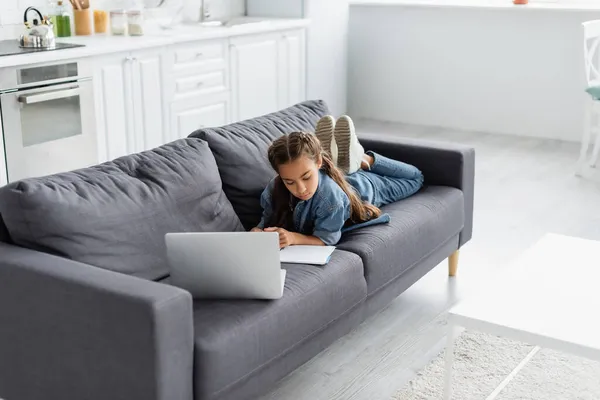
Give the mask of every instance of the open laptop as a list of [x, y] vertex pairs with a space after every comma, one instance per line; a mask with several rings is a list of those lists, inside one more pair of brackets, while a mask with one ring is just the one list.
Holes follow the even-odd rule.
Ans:
[[277, 232], [224, 232], [222, 233], [167, 233], [166, 238], [167, 256], [171, 271], [171, 283], [175, 286], [188, 290], [196, 298], [243, 299], [280, 299], [283, 294], [286, 271], [281, 269], [279, 249], [279, 239]]

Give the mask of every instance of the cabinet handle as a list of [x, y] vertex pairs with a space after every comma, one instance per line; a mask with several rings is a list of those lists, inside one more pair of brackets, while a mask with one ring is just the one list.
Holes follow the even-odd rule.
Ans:
[[204, 55], [203, 52], [199, 52], [197, 53], [196, 54], [196, 58], [199, 58], [203, 56]]
[[128, 56], [127, 58], [126, 56], [126, 61], [130, 62], [137, 61], [137, 58], [132, 56]]

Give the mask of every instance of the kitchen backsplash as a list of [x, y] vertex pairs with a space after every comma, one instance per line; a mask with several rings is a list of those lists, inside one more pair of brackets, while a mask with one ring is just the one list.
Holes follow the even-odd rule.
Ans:
[[[23, 12], [27, 7], [32, 6], [39, 8], [44, 13], [49, 0], [0, 0], [0, 39], [16, 38], [21, 30], [21, 25], [23, 18]], [[221, 19], [245, 15], [245, 0], [205, 0], [210, 2], [211, 19]], [[92, 5], [94, 1], [104, 1], [110, 4], [110, 1], [119, 1], [117, 0], [92, 0]], [[193, 1], [200, 4], [200, 0], [181, 0], [184, 1]], [[69, 3], [68, 0], [64, 0], [65, 5]]]

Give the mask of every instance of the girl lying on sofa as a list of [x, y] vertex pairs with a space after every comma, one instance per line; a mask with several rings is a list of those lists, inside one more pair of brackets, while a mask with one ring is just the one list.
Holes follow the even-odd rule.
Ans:
[[303, 132], [294, 132], [276, 139], [268, 150], [269, 162], [278, 175], [272, 180], [262, 193], [261, 200], [263, 215], [259, 225], [251, 231], [279, 232], [280, 248], [292, 245], [336, 245], [344, 232], [373, 224], [389, 222], [390, 216], [382, 213], [379, 207], [405, 198], [417, 192], [422, 187], [424, 178], [420, 170], [413, 166], [399, 161], [393, 160], [372, 152], [365, 152], [359, 142], [351, 118], [342, 115], [336, 122], [332, 116], [327, 116], [318, 121], [315, 134]]

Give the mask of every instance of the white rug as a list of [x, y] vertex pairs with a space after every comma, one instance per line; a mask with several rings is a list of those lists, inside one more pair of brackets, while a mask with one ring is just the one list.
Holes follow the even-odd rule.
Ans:
[[[540, 349], [529, 362], [497, 396], [495, 400], [600, 400], [600, 363], [546, 349]], [[456, 342], [453, 382], [453, 400], [485, 400], [508, 375], [534, 348], [533, 346], [477, 332], [464, 331]], [[401, 390], [393, 396], [393, 400], [420, 400], [441, 399], [443, 391], [444, 363], [444, 353], [442, 352], [410, 382]]]

